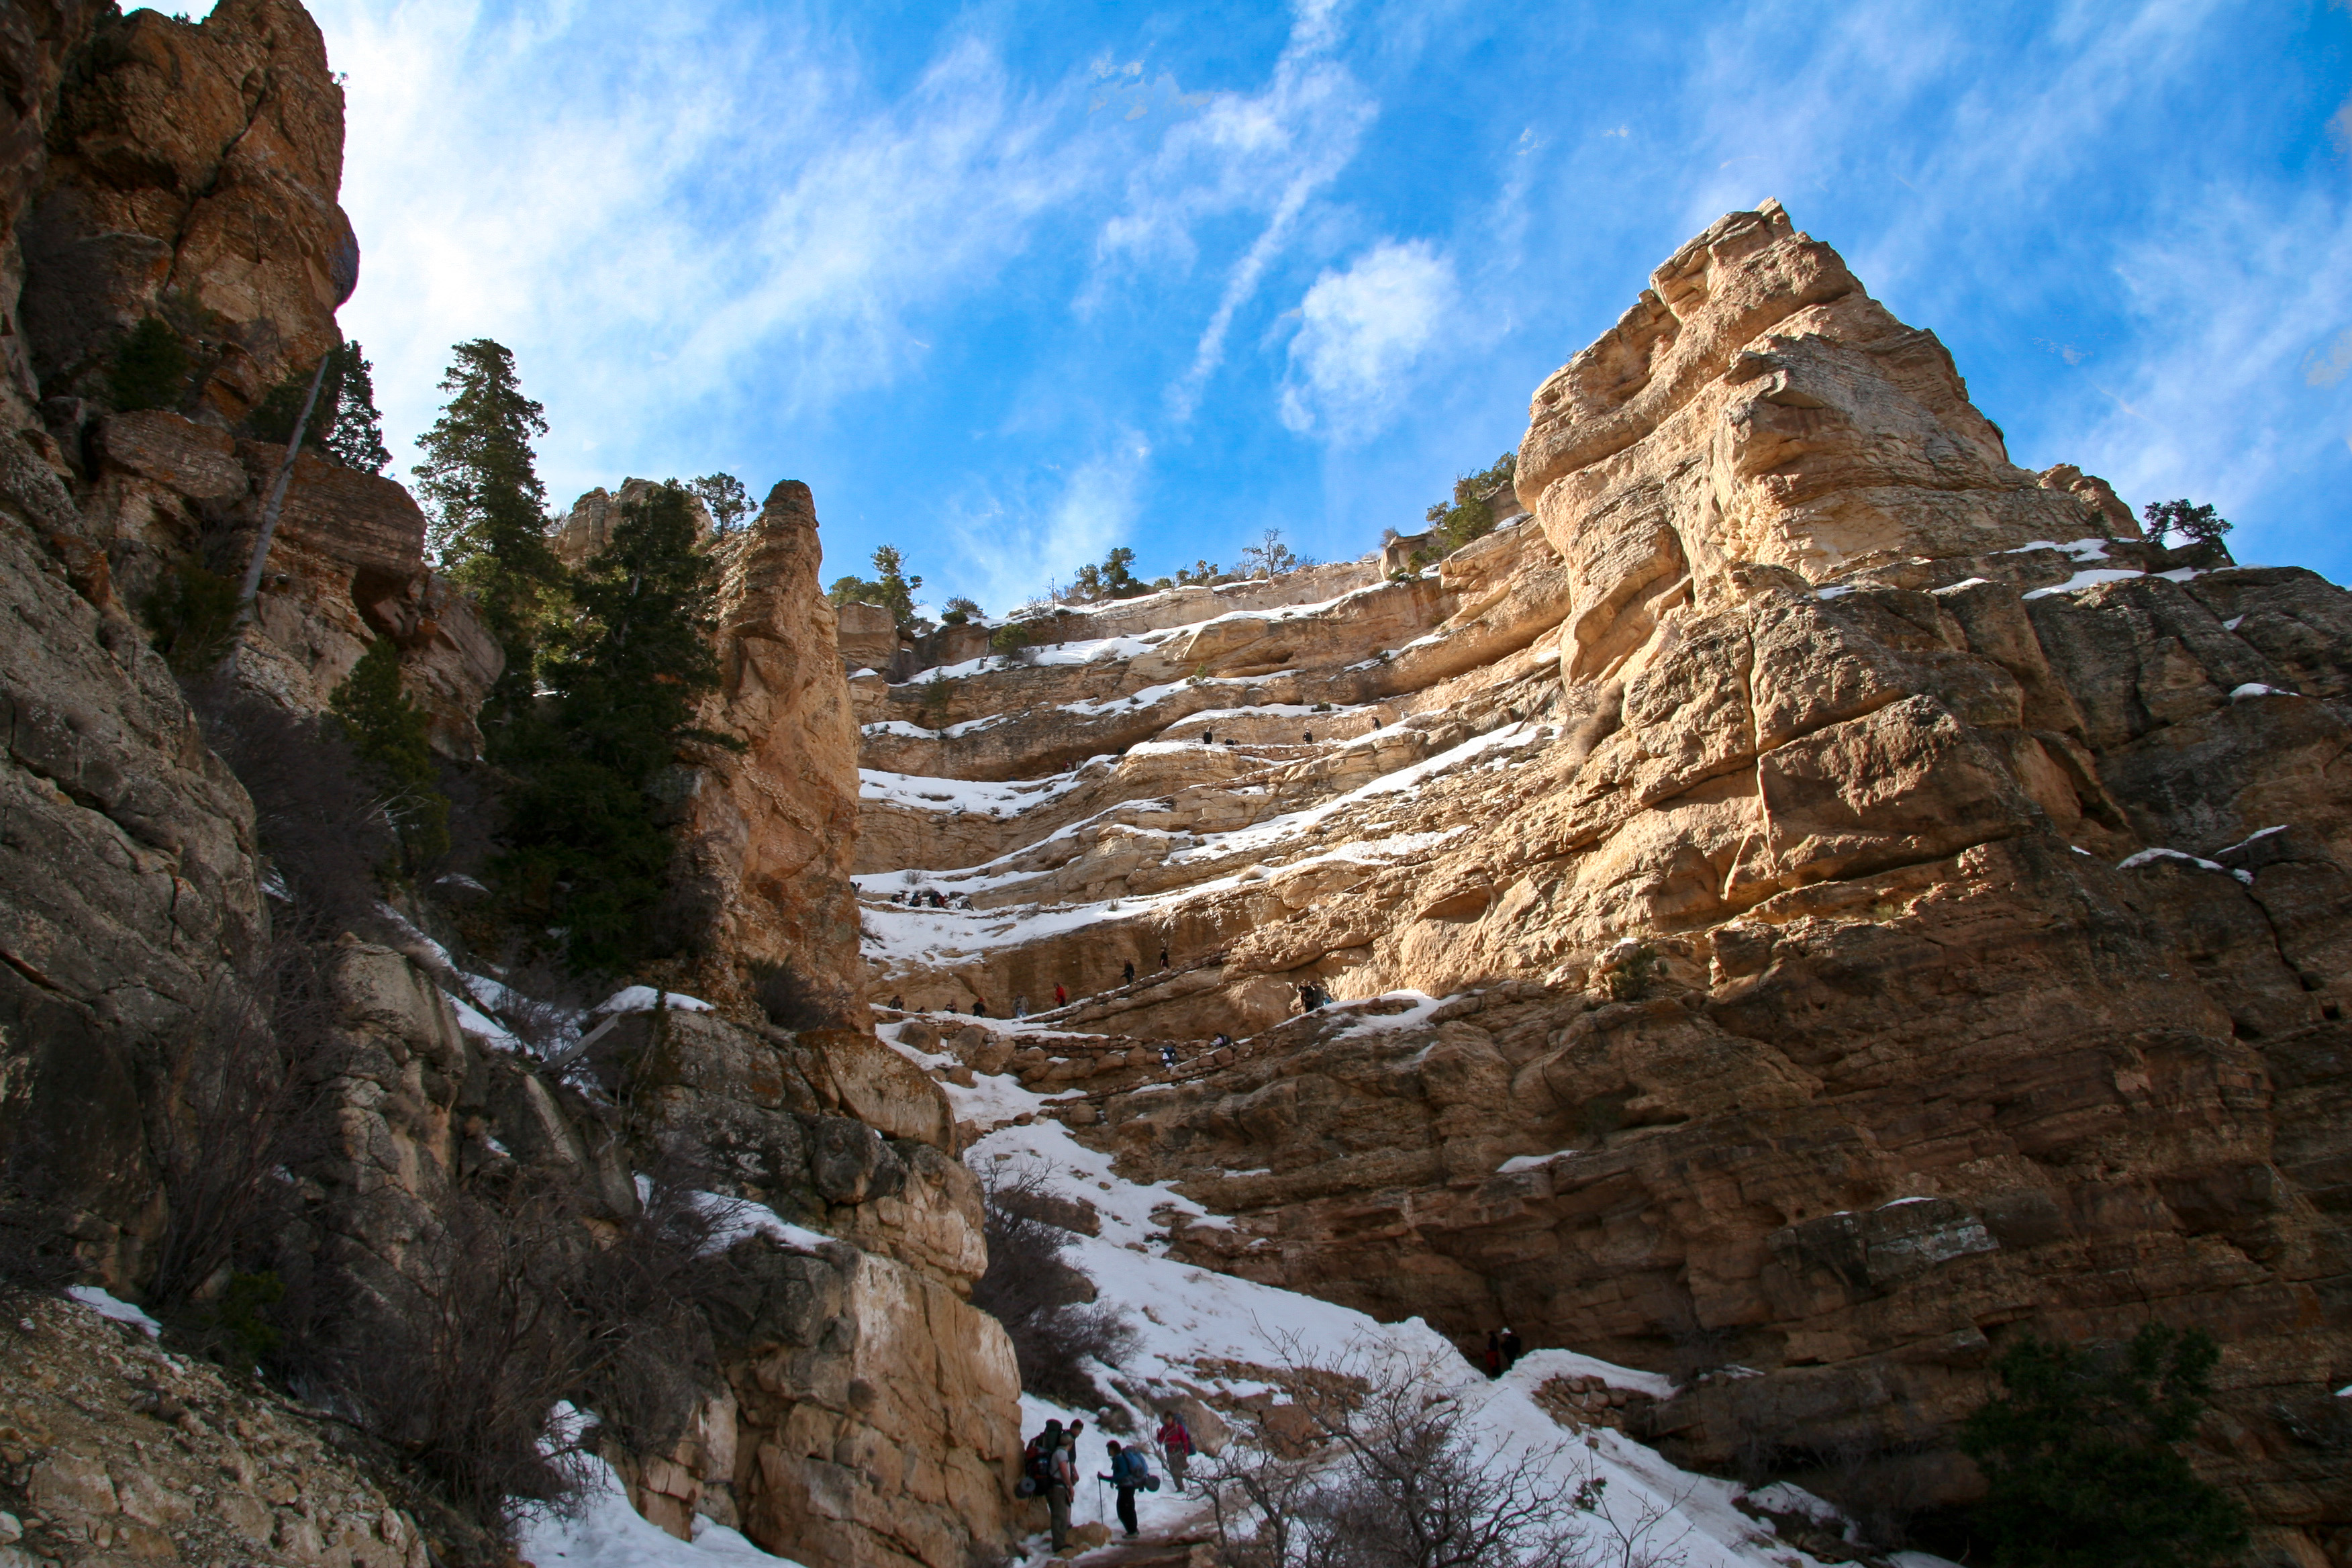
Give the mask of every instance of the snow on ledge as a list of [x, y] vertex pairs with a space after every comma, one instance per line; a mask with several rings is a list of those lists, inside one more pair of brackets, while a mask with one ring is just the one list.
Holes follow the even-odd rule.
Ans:
[[2116, 869], [2128, 870], [2165, 858], [2188, 861], [2202, 869], [2227, 874], [2248, 885], [2253, 882], [2252, 873], [2242, 869], [2231, 870], [2217, 862], [2171, 848], [2152, 847], [2135, 853], [2117, 864]]
[[697, 1012], [713, 1012], [713, 1005], [706, 1001], [678, 993], [656, 991], [653, 987], [640, 984], [625, 988], [591, 1009], [592, 1014], [625, 1014], [653, 1011], [658, 1006], [666, 1009]]

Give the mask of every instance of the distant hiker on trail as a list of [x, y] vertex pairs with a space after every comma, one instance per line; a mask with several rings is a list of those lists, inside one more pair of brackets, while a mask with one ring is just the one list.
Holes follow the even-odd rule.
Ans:
[[977, 1017], [984, 1017], [988, 1016], [987, 1005], [983, 997], [976, 1000], [973, 1006], [971, 1016]]
[[1117, 1513], [1127, 1539], [1134, 1540], [1139, 1532], [1135, 1499], [1136, 1489], [1150, 1480], [1150, 1469], [1139, 1447], [1123, 1447], [1115, 1438], [1106, 1444], [1109, 1458], [1110, 1472], [1099, 1479], [1110, 1480], [1117, 1491]]
[[1491, 1379], [1499, 1378], [1503, 1370], [1501, 1345], [1499, 1336], [1494, 1330], [1487, 1334], [1484, 1361], [1486, 1375]]
[[1162, 1067], [1172, 1073], [1179, 1065], [1177, 1056], [1173, 1044], [1163, 1044], [1160, 1050]]
[[1313, 738], [1311, 730], [1303, 731], [1302, 736], [1302, 743], [1313, 744]]
[[1129, 985], [1133, 984], [1135, 978], [1135, 966], [1131, 960], [1124, 963], [1123, 972], [1123, 983]]
[[1227, 1034], [1220, 1033], [1213, 1038], [1211, 1050], [1221, 1049], [1231, 1045], [1231, 1038]]
[[1057, 1009], [1066, 1005], [1067, 997], [1066, 988], [1061, 984], [1057, 983], [1055, 988], [1055, 1005]]
[[1173, 1408], [1163, 1412], [1163, 1421], [1154, 1436], [1178, 1494], [1183, 1491], [1189, 1462], [1194, 1446], [1189, 1430]]
[[1017, 994], [1013, 999], [1013, 1016], [1016, 1020], [1026, 1018], [1026, 1000], [1025, 994]]
[[1215, 742], [1213, 731], [1203, 731], [1202, 741], [1204, 745], [1213, 745]]
[[1163, 945], [1160, 952], [1159, 957], [1160, 966], [1163, 970], [1169, 967], [1169, 950]]
[[893, 1011], [904, 1011], [903, 995], [894, 994], [890, 1005]]
[[1058, 1553], [1066, 1548], [1071, 1525], [1070, 1506], [1075, 1476], [1066, 1462], [1063, 1433], [1058, 1420], [1049, 1421], [1044, 1432], [1028, 1445], [1024, 1460], [1024, 1477], [1032, 1482], [1035, 1494], [1047, 1503], [1054, 1550]]
[[1502, 1354], [1504, 1369], [1507, 1371], [1514, 1366], [1523, 1352], [1523, 1345], [1518, 1336], [1507, 1326], [1500, 1332], [1500, 1350]]

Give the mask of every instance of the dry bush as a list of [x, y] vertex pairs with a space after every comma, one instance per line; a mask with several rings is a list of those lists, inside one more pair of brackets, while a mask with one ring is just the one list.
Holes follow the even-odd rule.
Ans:
[[32, 1299], [57, 1294], [78, 1279], [81, 1268], [66, 1227], [70, 1217], [66, 1206], [54, 1201], [48, 1141], [37, 1132], [18, 1138], [0, 1175], [0, 1321], [16, 1324]]
[[1087, 1363], [1116, 1364], [1129, 1352], [1137, 1337], [1124, 1312], [1093, 1303], [1093, 1283], [1064, 1257], [1074, 1237], [1061, 1222], [1074, 1206], [1050, 1194], [1042, 1166], [993, 1167], [979, 1173], [983, 1193], [988, 1268], [972, 1289], [972, 1303], [998, 1319], [1011, 1339], [1025, 1390], [1063, 1403], [1092, 1408], [1107, 1403]]
[[383, 798], [363, 782], [356, 758], [339, 734], [316, 720], [299, 719], [217, 676], [189, 683], [185, 689], [207, 743], [234, 772], [255, 805], [258, 837], [282, 886], [278, 927], [305, 940], [329, 941], [347, 931], [369, 935], [382, 925], [377, 910], [377, 869], [395, 861], [397, 846]]
[[1223, 1455], [1195, 1458], [1224, 1563], [1232, 1568], [1666, 1568], [1683, 1561], [1672, 1503], [1612, 1503], [1606, 1486], [1574, 1448], [1480, 1447], [1463, 1405], [1450, 1394], [1450, 1357], [1414, 1363], [1359, 1345], [1333, 1361], [1316, 1361], [1293, 1342], [1281, 1346], [1289, 1363], [1273, 1379], [1287, 1401], [1242, 1419], [1236, 1439]]
[[[636, 1452], [660, 1451], [675, 1443], [716, 1368], [704, 1303], [738, 1285], [734, 1265], [717, 1245], [728, 1220], [724, 1206], [700, 1198], [691, 1173], [668, 1169], [656, 1176], [637, 1216], [596, 1237], [576, 1187], [551, 1182], [457, 1194], [388, 1313], [321, 1359], [315, 1376], [373, 1433], [396, 1447], [449, 1503], [495, 1534], [531, 1507], [565, 1510], [579, 1499], [583, 1457], [606, 1436]], [[551, 1433], [548, 1413], [562, 1403], [595, 1413], [595, 1426]]]

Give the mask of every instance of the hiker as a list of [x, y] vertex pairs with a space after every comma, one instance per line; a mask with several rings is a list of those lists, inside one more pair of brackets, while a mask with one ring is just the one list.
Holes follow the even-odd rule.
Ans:
[[1169, 967], [1169, 950], [1164, 945], [1159, 952], [1160, 967], [1164, 970]]
[[1123, 967], [1123, 984], [1132, 985], [1135, 980], [1135, 967], [1132, 961], [1127, 961]]
[[1066, 989], [1063, 984], [1057, 983], [1055, 988], [1055, 1006], [1059, 1008], [1066, 1005], [1067, 997]]
[[1498, 1378], [1502, 1372], [1502, 1351], [1499, 1336], [1496, 1331], [1490, 1330], [1487, 1335], [1484, 1360], [1486, 1375], [1491, 1379]]
[[1026, 1016], [1026, 1000], [1025, 994], [1017, 994], [1013, 999], [1013, 1016], [1016, 1020], [1024, 1020]]
[[1162, 1068], [1171, 1072], [1175, 1071], [1178, 1066], [1177, 1055], [1173, 1044], [1163, 1044], [1160, 1050]]
[[1163, 1421], [1155, 1436], [1177, 1494], [1182, 1493], [1193, 1444], [1188, 1428], [1174, 1409], [1163, 1411]]
[[1036, 1495], [1046, 1502], [1055, 1552], [1066, 1551], [1071, 1526], [1070, 1510], [1073, 1477], [1066, 1461], [1061, 1424], [1057, 1419], [1049, 1421], [1044, 1432], [1028, 1445], [1024, 1460], [1024, 1475], [1033, 1484]]
[[1302, 743], [1312, 744], [1314, 740], [1310, 730], [1302, 732]]
[[1117, 1513], [1128, 1540], [1134, 1540], [1139, 1532], [1134, 1492], [1149, 1479], [1150, 1472], [1140, 1447], [1123, 1447], [1118, 1440], [1110, 1439], [1106, 1446], [1109, 1458], [1110, 1472], [1100, 1479], [1111, 1481], [1117, 1493]]
[[1213, 731], [1203, 731], [1202, 741], [1204, 745], [1213, 745], [1215, 742]]
[[902, 994], [894, 994], [891, 1000], [890, 1006], [895, 1011], [904, 1011], [903, 998]]
[[988, 1017], [987, 1006], [984, 997], [975, 1000], [971, 1016], [977, 1017]]
[[1500, 1331], [1500, 1349], [1506, 1372], [1513, 1367], [1523, 1352], [1523, 1345], [1518, 1336], [1507, 1326]]

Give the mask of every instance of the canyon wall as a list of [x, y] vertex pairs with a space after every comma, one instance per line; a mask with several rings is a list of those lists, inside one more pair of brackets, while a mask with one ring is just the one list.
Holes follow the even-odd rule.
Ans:
[[2147, 541], [2110, 487], [2071, 468], [2018, 468], [1934, 335], [1895, 321], [1830, 250], [1772, 205], [1727, 216], [1670, 258], [1619, 323], [1537, 389], [1517, 476], [1531, 521], [1498, 530], [1426, 573], [1226, 614], [1145, 598], [1024, 658], [921, 671], [863, 694], [869, 994], [913, 1008], [1045, 1012], [1024, 1033], [947, 1032], [965, 1068], [1077, 1092], [1056, 1112], [1139, 1180], [1167, 1180], [1232, 1224], [1173, 1228], [1179, 1257], [1481, 1340], [1490, 1327], [1675, 1374], [1682, 1389], [1639, 1422], [1670, 1456], [1711, 1466], [1853, 1463], [1921, 1503], [1965, 1502], [1979, 1481], [1950, 1439], [2016, 1333], [2125, 1338], [2147, 1321], [2210, 1328], [2226, 1350], [2198, 1465], [2249, 1500], [2277, 1562], [2352, 1562], [2352, 1517], [2331, 1392], [2352, 1379], [2347, 988], [2352, 985], [2352, 798], [2335, 763], [2352, 736], [2352, 597], [2314, 574]]
[[[92, 1279], [136, 1301], [211, 1201], [201, 1165], [236, 1157], [221, 1095], [255, 1060], [291, 1061], [321, 1133], [287, 1155], [285, 1208], [264, 1257], [235, 1255], [331, 1312], [310, 1331], [353, 1356], [425, 1331], [479, 1227], [520, 1224], [548, 1203], [603, 1237], [639, 1218], [648, 1170], [695, 1171], [714, 1201], [758, 1205], [726, 1253], [740, 1289], [704, 1307], [716, 1359], [682, 1436], [661, 1453], [606, 1447], [640, 1510], [681, 1536], [699, 1513], [812, 1563], [950, 1568], [1006, 1538], [1018, 1381], [1003, 1332], [965, 1299], [984, 1263], [977, 1195], [940, 1091], [865, 1029], [774, 1029], [748, 998], [756, 968], [784, 965], [835, 1023], [860, 973], [853, 900], [855, 741], [807, 488], [785, 483], [724, 551], [719, 652], [725, 681], [702, 720], [742, 746], [691, 749], [676, 770], [681, 894], [667, 914], [723, 1013], [671, 1009], [582, 1018], [586, 1045], [525, 1044], [491, 1013], [550, 1014], [466, 966], [454, 925], [420, 892], [373, 915], [373, 885], [351, 887], [353, 927], [303, 940], [264, 824], [150, 639], [158, 603], [191, 570], [235, 577], [284, 452], [236, 434], [256, 399], [339, 340], [332, 314], [356, 279], [357, 249], [339, 206], [341, 105], [316, 26], [290, 2], [226, 0], [201, 24], [83, 5], [8, 9], [0, 283], [10, 417], [0, 441], [0, 1203], [53, 1210]], [[425, 518], [403, 486], [305, 455], [297, 461], [257, 608], [234, 667], [241, 689], [297, 717], [314, 715], [374, 638], [391, 637], [445, 758], [478, 758], [477, 709], [501, 662], [469, 599], [425, 561]], [[440, 1526], [403, 1514], [343, 1518], [372, 1495], [363, 1459], [337, 1468], [319, 1510], [286, 1507], [274, 1463], [236, 1461], [197, 1530], [194, 1471], [78, 1429], [0, 1478], [0, 1507], [42, 1520], [26, 1550], [121, 1549], [196, 1563], [420, 1562]], [[176, 406], [118, 410], [108, 374], [130, 328], [156, 314], [193, 347], [190, 382]], [[278, 983], [289, 963], [318, 977], [297, 1016]], [[229, 1263], [197, 1291], [217, 1301]]]

